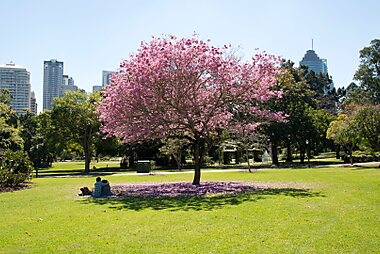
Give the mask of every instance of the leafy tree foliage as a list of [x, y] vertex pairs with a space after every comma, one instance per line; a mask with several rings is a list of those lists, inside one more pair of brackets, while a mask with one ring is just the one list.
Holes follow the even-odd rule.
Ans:
[[0, 89], [0, 151], [10, 150], [15, 151], [21, 149], [23, 145], [23, 141], [20, 135], [20, 130], [17, 118], [16, 112], [10, 108], [9, 104], [11, 99], [10, 93], [5, 89]]
[[122, 149], [122, 144], [119, 138], [115, 137], [110, 137], [106, 138], [104, 134], [100, 133], [99, 134], [95, 136], [94, 144], [95, 146], [95, 150], [97, 158], [105, 156], [117, 156], [121, 153]]
[[99, 93], [88, 94], [78, 91], [75, 92], [67, 91], [64, 97], [56, 98], [54, 104], [51, 114], [52, 127], [55, 129], [55, 133], [59, 135], [60, 139], [60, 143], [65, 145], [72, 144], [79, 144], [83, 150], [85, 158], [85, 172], [89, 172], [91, 159], [94, 148], [93, 146], [95, 138], [99, 131], [100, 123], [98, 120], [98, 115], [95, 110], [97, 101], [101, 98]]
[[353, 159], [352, 154], [353, 150], [357, 145], [359, 140], [356, 131], [352, 126], [352, 121], [347, 114], [340, 113], [337, 118], [337, 119], [331, 122], [327, 132], [327, 138], [334, 140], [335, 144], [341, 145], [346, 148], [350, 157], [351, 163], [353, 163]]
[[330, 94], [326, 92], [326, 88], [331, 82], [328, 77], [320, 74], [317, 75], [313, 72], [308, 72], [306, 67], [295, 68], [294, 63], [284, 60], [282, 64], [283, 73], [278, 79], [276, 89], [280, 89], [284, 92], [282, 100], [273, 100], [269, 102], [269, 108], [286, 113], [286, 121], [282, 122], [274, 122], [262, 128], [269, 138], [272, 158], [272, 163], [278, 164], [278, 147], [282, 146], [286, 148], [286, 162], [293, 162], [292, 151], [295, 147], [300, 153], [300, 159], [303, 164], [306, 152], [310, 157], [310, 150], [319, 151], [329, 145], [329, 141], [327, 140], [325, 135], [330, 122], [334, 116], [332, 112], [336, 112], [334, 91]]
[[25, 154], [22, 150], [24, 142], [20, 134], [20, 128], [16, 113], [16, 112], [8, 106], [12, 97], [8, 90], [0, 89], [0, 188], [9, 187], [16, 187], [30, 178], [33, 168], [26, 153]]
[[34, 144], [33, 143], [37, 134], [37, 130], [38, 124], [36, 115], [29, 112], [27, 112], [24, 114], [19, 116], [19, 119], [21, 127], [20, 135], [24, 141], [24, 151], [28, 153], [29, 157], [32, 158], [32, 154], [31, 152]]
[[[274, 97], [280, 97], [281, 93], [269, 89], [276, 83], [276, 75], [279, 70], [276, 66], [278, 58], [265, 54], [256, 54], [250, 63], [241, 64], [235, 58], [227, 54], [228, 46], [223, 49], [215, 47], [195, 37], [188, 39], [179, 39], [171, 37], [157, 38], [148, 43], [143, 42], [137, 53], [121, 63], [120, 73], [114, 76], [111, 86], [108, 86], [105, 97], [100, 104], [100, 120], [104, 123], [103, 130], [109, 134], [119, 136], [125, 142], [130, 142], [149, 139], [160, 139], [166, 137], [175, 137], [179, 134], [188, 139], [192, 143], [194, 150], [195, 171], [193, 184], [198, 185], [200, 181], [202, 159], [213, 140], [218, 129], [232, 127], [240, 128], [241, 123], [233, 122], [234, 111], [276, 119], [280, 120], [281, 116], [268, 110], [262, 110], [250, 102], [264, 102]], [[257, 124], [245, 122], [243, 124], [254, 129]]]
[[361, 90], [366, 91], [369, 98], [373, 104], [380, 104], [380, 39], [375, 39], [371, 41], [370, 46], [363, 48], [360, 52], [360, 64], [354, 76], [355, 80], [359, 80]]
[[380, 105], [369, 105], [367, 106], [361, 106], [357, 108], [353, 113], [351, 119], [352, 117], [352, 123], [351, 128], [355, 130], [357, 137], [359, 141], [359, 146], [364, 150], [372, 151], [370, 152], [380, 151]]
[[4, 103], [3, 104], [9, 105], [13, 97], [11, 93], [10, 93], [8, 89], [2, 88], [0, 90], [0, 103]]
[[358, 147], [363, 150], [371, 152], [380, 150], [379, 141], [379, 114], [380, 108], [378, 107], [380, 100], [380, 40], [376, 39], [371, 41], [370, 46], [363, 48], [360, 52], [360, 64], [354, 76], [355, 80], [359, 81], [359, 85], [352, 83], [345, 89], [339, 89], [338, 94], [341, 106], [341, 113], [336, 121], [331, 122], [328, 132], [328, 137], [332, 139], [336, 143], [345, 147], [351, 156], [352, 163], [352, 150]]
[[32, 139], [32, 145], [30, 153], [33, 161], [36, 167], [46, 167], [51, 166], [53, 161], [63, 150], [63, 145], [61, 141], [61, 137], [59, 129], [57, 130], [52, 121], [51, 111], [46, 111], [41, 113], [36, 117], [37, 123], [36, 135]]
[[188, 147], [189, 142], [187, 139], [171, 138], [167, 138], [162, 140], [163, 146], [159, 149], [162, 154], [173, 157], [177, 165], [178, 172], [179, 171], [181, 171], [182, 159], [183, 150], [184, 150], [187, 145]]
[[299, 148], [303, 151], [306, 138], [304, 136], [309, 128], [309, 122], [305, 112], [309, 104], [313, 102], [312, 97], [313, 93], [308, 87], [302, 71], [293, 67], [294, 63], [288, 61], [282, 63], [283, 74], [278, 79], [276, 89], [283, 90], [283, 96], [282, 100], [271, 100], [268, 107], [285, 113], [286, 115], [286, 122], [274, 122], [266, 126], [263, 126], [264, 132], [266, 132], [270, 142], [271, 153], [272, 159], [272, 163], [277, 165], [279, 163], [278, 158], [278, 147], [283, 141], [288, 150], [288, 156], [287, 161], [292, 161], [291, 144], [299, 144]]
[[33, 167], [27, 155], [24, 151], [18, 150], [20, 151], [11, 151], [9, 150], [5, 152], [4, 156], [1, 161], [0, 166], [0, 188], [9, 187], [16, 187], [23, 183], [32, 177], [31, 176], [33, 171]]
[[332, 114], [336, 114], [337, 108], [336, 109], [337, 98], [335, 89], [331, 89], [332, 80], [328, 73], [327, 74], [317, 73], [311, 70], [309, 71], [306, 66], [302, 66], [298, 69], [305, 80], [309, 90], [313, 91], [312, 98], [314, 98], [313, 103], [309, 105], [317, 109], [322, 109]]

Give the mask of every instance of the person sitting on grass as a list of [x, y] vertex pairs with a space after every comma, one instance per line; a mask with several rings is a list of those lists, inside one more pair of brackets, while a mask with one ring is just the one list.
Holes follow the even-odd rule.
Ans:
[[94, 197], [100, 197], [102, 194], [102, 189], [103, 183], [102, 185], [101, 179], [102, 178], [98, 177], [97, 176], [96, 181], [94, 185], [94, 189], [92, 195]]
[[110, 185], [108, 181], [104, 179], [105, 180], [100, 181], [102, 182], [102, 187], [101, 196], [110, 196], [112, 195], [111, 190], [111, 189]]

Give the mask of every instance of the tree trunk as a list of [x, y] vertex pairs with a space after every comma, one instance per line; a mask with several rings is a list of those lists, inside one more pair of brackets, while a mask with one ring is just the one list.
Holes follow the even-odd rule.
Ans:
[[172, 155], [176, 162], [177, 166], [177, 170], [180, 171], [181, 171], [181, 157], [180, 153], [178, 157], [177, 155], [173, 153]]
[[277, 143], [273, 141], [271, 141], [271, 150], [272, 164], [277, 165], [279, 165], [278, 156]]
[[292, 153], [290, 141], [287, 141], [286, 154], [286, 162], [293, 162]]
[[353, 155], [353, 149], [351, 148], [349, 148], [350, 163], [352, 166], [354, 163], [354, 159], [352, 153]]
[[303, 164], [304, 164], [305, 154], [305, 148], [301, 146], [300, 147], [300, 163]]
[[195, 185], [200, 185], [201, 169], [201, 153], [200, 144], [200, 140], [196, 140], [195, 142], [194, 140], [194, 162], [195, 166], [194, 173], [194, 178], [192, 184]]
[[128, 160], [129, 168], [134, 169], [135, 169], [136, 164], [135, 161], [136, 163], [135, 157], [135, 153], [133, 150], [132, 154], [128, 157]]
[[310, 144], [308, 144], [306, 150], [307, 159], [309, 160], [311, 156], [311, 153]]
[[246, 148], [246, 157], [248, 165], [248, 169], [251, 174], [252, 171], [251, 170], [249, 158], [248, 148]]
[[85, 156], [85, 172], [86, 174], [89, 173], [90, 170], [91, 156]]
[[241, 151], [239, 150], [238, 149], [235, 153], [235, 164], [240, 164], [241, 156]]
[[85, 168], [84, 172], [87, 174], [88, 174], [90, 170], [91, 156], [91, 136], [92, 134], [91, 125], [87, 124], [84, 135], [83, 140], [83, 149], [85, 157]]
[[223, 150], [220, 146], [218, 150], [219, 155], [218, 162], [219, 160], [219, 165], [222, 165], [222, 160], [223, 162], [224, 158]]
[[336, 159], [340, 159], [340, 145], [336, 145], [335, 149], [336, 151]]
[[85, 162], [85, 169], [84, 171], [86, 174], [89, 173], [90, 169], [91, 157], [90, 146], [87, 142], [84, 146]]

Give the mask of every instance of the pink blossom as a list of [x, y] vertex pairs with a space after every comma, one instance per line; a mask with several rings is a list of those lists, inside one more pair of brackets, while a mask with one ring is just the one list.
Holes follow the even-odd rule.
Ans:
[[280, 58], [266, 53], [258, 53], [253, 56], [250, 62], [242, 63], [227, 54], [232, 45], [221, 48], [210, 45], [208, 41], [204, 42], [196, 36], [189, 38], [177, 38], [173, 35], [168, 37], [154, 38], [149, 42], [141, 42], [140, 48], [126, 60], [121, 61], [119, 72], [112, 77], [111, 85], [107, 87], [104, 98], [99, 104], [100, 119], [103, 124], [102, 130], [110, 136], [118, 136], [125, 142], [159, 138], [180, 133], [185, 133], [189, 139], [195, 140], [212, 136], [218, 128], [232, 128], [236, 130], [244, 128], [252, 131], [260, 124], [252, 120], [236, 124], [235, 114], [240, 110], [249, 116], [254, 116], [274, 120], [280, 120], [284, 117], [279, 113], [263, 110], [258, 107], [246, 107], [250, 105], [261, 104], [273, 98], [281, 98], [282, 92], [271, 89], [276, 85], [276, 77], [280, 72], [279, 66]]

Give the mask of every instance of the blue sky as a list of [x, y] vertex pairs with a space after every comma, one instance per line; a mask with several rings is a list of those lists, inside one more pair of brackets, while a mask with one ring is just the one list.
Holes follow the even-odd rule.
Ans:
[[211, 39], [212, 43], [219, 46], [230, 43], [241, 48], [240, 53], [247, 60], [254, 52], [255, 48], [290, 59], [298, 65], [307, 49], [311, 49], [311, 39], [314, 38], [314, 49], [321, 58], [326, 58], [329, 71], [337, 87], [348, 86], [359, 63], [359, 50], [368, 45], [372, 39], [380, 38], [380, 1], [376, 0], [347, 1], [339, 0], [332, 1], [324, 0], [268, 0], [264, 1], [250, 0], [149, 0], [132, 1], [126, 0], [67, 0], [63, 1], [47, 0], [14, 0], [0, 2], [1, 16], [0, 65], [13, 61], [17, 64], [26, 67], [31, 73], [32, 88], [36, 93], [40, 111], [42, 106], [43, 60], [57, 59], [64, 62], [64, 72], [74, 78], [76, 85], [90, 92], [93, 85], [101, 85], [101, 70], [116, 70], [121, 60], [126, 58], [139, 47], [141, 41], [163, 34], [173, 34], [179, 36], [189, 36], [196, 31], [203, 39]]

